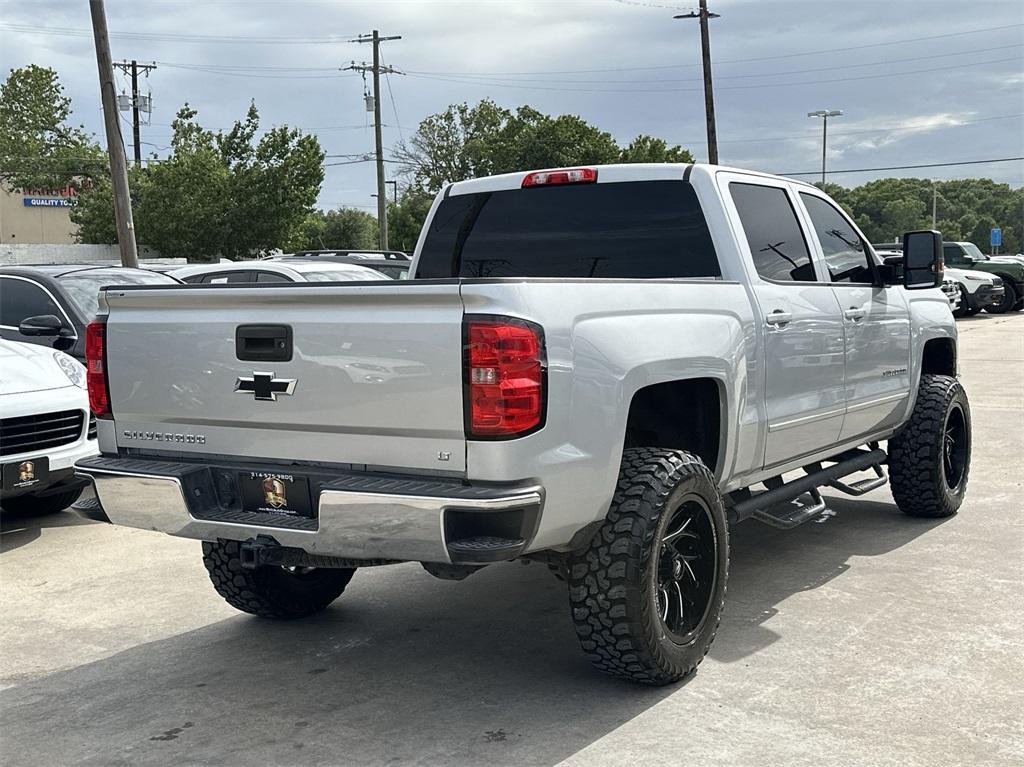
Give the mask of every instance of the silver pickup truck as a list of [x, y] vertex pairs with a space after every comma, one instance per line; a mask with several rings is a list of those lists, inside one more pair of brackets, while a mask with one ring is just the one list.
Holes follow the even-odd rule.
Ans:
[[902, 264], [882, 262], [844, 211], [814, 186], [769, 175], [707, 165], [616, 165], [517, 173], [451, 184], [437, 196], [415, 251], [412, 281], [394, 282], [110, 287], [103, 293], [101, 318], [88, 328], [88, 377], [102, 455], [76, 465], [94, 484], [99, 504], [85, 513], [118, 524], [201, 540], [204, 561], [217, 592], [238, 609], [270, 618], [296, 618], [327, 608], [361, 567], [419, 561], [431, 575], [458, 580], [493, 562], [525, 558], [546, 564], [568, 583], [570, 610], [584, 652], [603, 672], [650, 684], [673, 683], [695, 670], [714, 638], [726, 593], [730, 524], [749, 518], [788, 528], [824, 513], [823, 487], [857, 496], [889, 482], [898, 507], [909, 516], [954, 515], [965, 496], [971, 449], [970, 407], [957, 377], [957, 336], [942, 280], [941, 238], [934, 232], [907, 233]]

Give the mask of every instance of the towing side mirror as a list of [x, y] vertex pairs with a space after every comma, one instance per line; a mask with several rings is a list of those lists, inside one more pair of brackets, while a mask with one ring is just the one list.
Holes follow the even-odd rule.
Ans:
[[944, 267], [943, 256], [943, 241], [940, 233], [932, 230], [907, 232], [903, 236], [903, 286], [909, 290], [932, 288], [942, 284]]
[[19, 333], [26, 336], [38, 337], [43, 336], [63, 336], [72, 335], [73, 333], [65, 328], [61, 320], [54, 315], [39, 315], [24, 319], [19, 325]]

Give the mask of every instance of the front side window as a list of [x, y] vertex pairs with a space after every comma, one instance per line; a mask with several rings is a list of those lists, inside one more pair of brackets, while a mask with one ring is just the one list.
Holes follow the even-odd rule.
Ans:
[[968, 263], [964, 256], [963, 249], [957, 244], [944, 244], [943, 249], [943, 259], [946, 265], [964, 264]]
[[817, 196], [801, 192], [800, 196], [810, 217], [815, 234], [821, 246], [831, 283], [845, 283], [874, 284], [874, 275], [866, 248], [850, 222], [838, 209], [827, 201]]
[[36, 284], [22, 279], [0, 278], [0, 325], [17, 328], [25, 318], [42, 315], [54, 315], [66, 322], [64, 315], [46, 291]]
[[774, 281], [814, 282], [816, 277], [806, 242], [794, 210], [784, 188], [734, 182], [729, 185], [731, 195], [736, 206], [757, 272], [762, 278]]
[[427, 233], [417, 268], [417, 278], [498, 277], [654, 279], [663, 278], [717, 278], [722, 273], [702, 209], [690, 183], [678, 180], [579, 184], [452, 195], [439, 204]]

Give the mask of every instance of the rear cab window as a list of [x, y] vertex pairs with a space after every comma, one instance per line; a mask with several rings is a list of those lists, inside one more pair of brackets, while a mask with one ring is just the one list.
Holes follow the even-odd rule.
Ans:
[[613, 278], [628, 279], [720, 278], [721, 270], [705, 217], [691, 184], [681, 180], [649, 180], [567, 185], [453, 195], [439, 203], [421, 249], [416, 275], [418, 279], [462, 277]]

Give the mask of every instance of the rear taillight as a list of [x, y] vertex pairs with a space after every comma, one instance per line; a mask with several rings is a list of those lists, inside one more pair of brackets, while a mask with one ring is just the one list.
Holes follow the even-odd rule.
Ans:
[[543, 333], [540, 327], [530, 322], [508, 317], [470, 317], [466, 319], [464, 329], [465, 347], [466, 433], [468, 438], [493, 439], [524, 435], [541, 427], [544, 421], [546, 371]]
[[522, 188], [585, 183], [592, 183], [597, 181], [597, 170], [593, 168], [577, 168], [535, 172], [527, 174], [522, 183]]
[[94, 321], [89, 323], [86, 329], [85, 349], [86, 353], [87, 384], [90, 406], [93, 413], [98, 417], [109, 416], [111, 411], [108, 385], [106, 371], [106, 332], [105, 323], [101, 321]]

